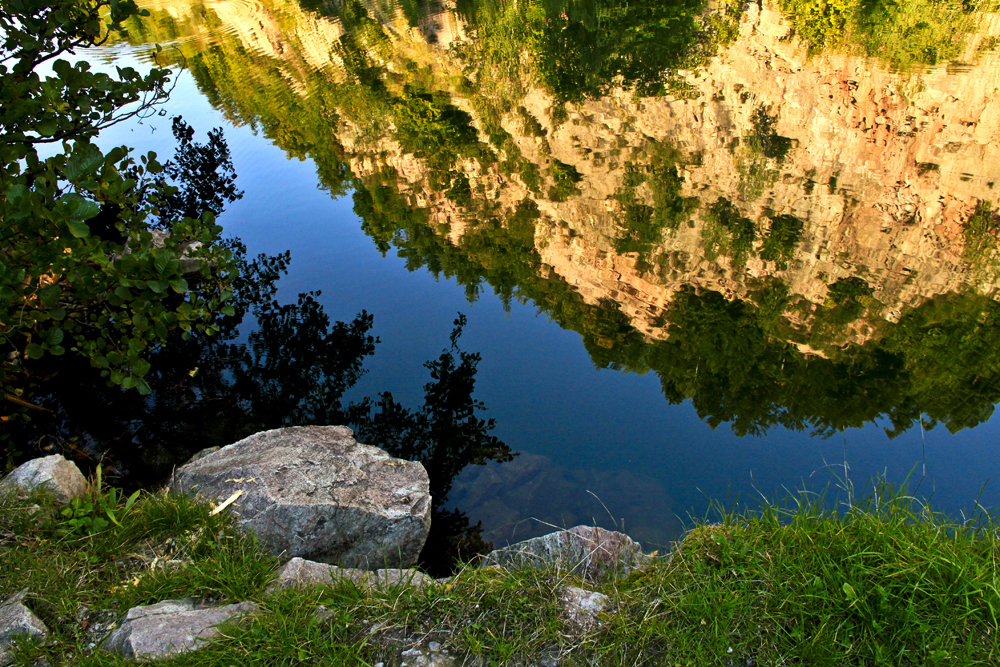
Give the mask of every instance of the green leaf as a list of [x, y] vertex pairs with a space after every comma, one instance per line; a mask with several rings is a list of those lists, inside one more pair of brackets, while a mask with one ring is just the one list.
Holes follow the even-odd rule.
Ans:
[[166, 291], [170, 286], [167, 281], [159, 280], [149, 280], [146, 284], [148, 288], [157, 293], [162, 293]]
[[79, 205], [74, 214], [74, 217], [78, 220], [87, 220], [96, 216], [100, 211], [100, 206], [95, 202], [88, 200], [81, 200]]
[[36, 124], [36, 129], [41, 136], [48, 137], [52, 136], [58, 131], [58, 125], [54, 119], [46, 119]]
[[44, 354], [44, 350], [40, 345], [33, 343], [27, 345], [25, 349], [25, 353], [29, 358], [33, 359], [37, 359], [41, 358]]
[[57, 305], [61, 292], [59, 285], [51, 285], [38, 291], [38, 296], [43, 306], [51, 308]]
[[147, 360], [140, 358], [133, 365], [133, 370], [136, 375], [143, 377], [148, 373], [151, 367], [150, 363]]
[[49, 315], [53, 320], [60, 321], [66, 318], [66, 310], [61, 307], [56, 307], [49, 310]]
[[848, 583], [843, 583], [842, 589], [849, 600], [855, 600], [857, 596], [854, 588]]
[[44, 336], [44, 340], [49, 346], [59, 345], [64, 338], [64, 333], [61, 328], [56, 327], [48, 330]]
[[69, 209], [72, 219], [79, 221], [86, 220], [95, 216], [99, 213], [100, 208], [97, 203], [83, 197], [76, 193], [69, 193], [60, 197], [60, 201], [64, 203]]
[[81, 221], [75, 221], [71, 220], [66, 222], [72, 236], [79, 238], [84, 238], [90, 236], [90, 230], [88, 225]]
[[160, 251], [154, 259], [154, 265], [158, 273], [162, 274], [166, 273], [170, 265], [171, 260], [173, 259], [170, 252], [166, 251]]
[[126, 376], [122, 379], [121, 386], [126, 389], [131, 389], [135, 387], [137, 383], [137, 378], [130, 376]]
[[126, 501], [124, 509], [126, 511], [130, 510], [133, 505], [139, 497], [141, 493], [141, 490], [136, 490], [133, 494], [132, 493]]
[[104, 154], [93, 144], [77, 141], [70, 157], [63, 172], [67, 179], [76, 184], [81, 178], [95, 175], [96, 171], [104, 162]]
[[15, 199], [25, 196], [29, 191], [26, 185], [22, 184], [17, 184], [10, 188], [7, 193], [6, 198], [7, 202], [13, 203]]

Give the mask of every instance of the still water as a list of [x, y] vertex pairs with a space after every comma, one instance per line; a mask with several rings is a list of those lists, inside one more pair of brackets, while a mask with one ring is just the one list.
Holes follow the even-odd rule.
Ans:
[[[222, 126], [245, 195], [219, 218], [228, 235], [241, 238], [250, 255], [292, 253], [275, 298], [283, 305], [312, 290], [325, 315], [348, 323], [364, 309], [380, 342], [364, 360], [365, 374], [333, 387], [318, 381], [302, 394], [287, 389], [304, 376], [329, 372], [319, 347], [310, 347], [310, 302], [283, 329], [253, 338], [274, 311], [246, 320], [234, 343], [259, 344], [257, 362], [220, 372], [221, 383], [257, 367], [256, 396], [232, 401], [275, 412], [259, 424], [299, 423], [323, 416], [323, 387], [347, 403], [390, 390], [396, 403], [416, 409], [431, 378], [424, 364], [446, 350], [457, 312], [467, 316], [459, 347], [481, 355], [475, 374], [476, 415], [496, 420], [490, 433], [519, 455], [510, 460], [498, 447], [451, 460], [445, 511], [464, 512], [490, 542], [503, 543], [582, 523], [622, 529], [653, 547], [665, 545], [713, 500], [750, 505], [803, 488], [843, 496], [843, 486], [883, 474], [949, 513], [999, 505], [1000, 309], [995, 185], [1000, 179], [1000, 24], [997, 15], [949, 4], [900, 3], [881, 11], [848, 7], [818, 22], [795, 2], [739, 5], [614, 1], [417, 3], [156, 0], [129, 40], [88, 56], [104, 64], [162, 64], [175, 68], [177, 84], [163, 116], [108, 131], [102, 141], [171, 154], [170, 117], [180, 114], [201, 133]], [[146, 405], [115, 439], [140, 446], [125, 468], [164, 467], [189, 450], [236, 439], [212, 410], [202, 422], [158, 415], [163, 431], [143, 429], [157, 407]], [[181, 403], [156, 398], [171, 415], [218, 399], [202, 384]]]

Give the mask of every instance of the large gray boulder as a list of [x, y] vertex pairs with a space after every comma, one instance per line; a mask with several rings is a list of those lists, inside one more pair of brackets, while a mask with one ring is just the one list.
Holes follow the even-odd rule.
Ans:
[[296, 557], [358, 569], [404, 568], [415, 563], [425, 541], [430, 525], [431, 500], [427, 475], [422, 465], [393, 458], [380, 448], [358, 443], [349, 428], [341, 426], [312, 426], [284, 428], [258, 433], [179, 468], [174, 475], [171, 488], [177, 492], [197, 494], [218, 504], [231, 499], [236, 491], [243, 491], [231, 505], [243, 530], [252, 530], [273, 555], [288, 558]]
[[252, 601], [218, 607], [200, 608], [193, 600], [167, 600], [152, 605], [130, 608], [120, 627], [112, 632], [103, 644], [102, 649], [133, 658], [157, 658], [198, 649], [200, 643], [218, 634], [217, 626], [231, 619], [253, 612], [256, 607]]
[[483, 564], [504, 567], [527, 567], [567, 571], [591, 581], [597, 581], [608, 576], [625, 576], [635, 569], [645, 566], [652, 558], [643, 553], [640, 545], [625, 534], [584, 525], [523, 541], [492, 552], [483, 558]]
[[57, 453], [50, 456], [34, 459], [23, 464], [10, 473], [0, 484], [0, 491], [18, 490], [25, 492], [40, 490], [51, 494], [60, 504], [67, 504], [74, 498], [84, 495], [87, 491], [87, 481], [75, 464]]

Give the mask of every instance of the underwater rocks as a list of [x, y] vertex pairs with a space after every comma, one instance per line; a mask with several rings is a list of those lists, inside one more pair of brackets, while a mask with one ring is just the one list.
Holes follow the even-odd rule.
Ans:
[[350, 428], [342, 426], [306, 426], [263, 431], [182, 466], [174, 474], [171, 485], [174, 492], [193, 493], [219, 505], [228, 503], [243, 530], [252, 530], [273, 555], [283, 558], [299, 557], [343, 567], [373, 570], [380, 568], [405, 568], [416, 562], [430, 527], [431, 498], [427, 473], [421, 464], [394, 458], [377, 447], [357, 443]]

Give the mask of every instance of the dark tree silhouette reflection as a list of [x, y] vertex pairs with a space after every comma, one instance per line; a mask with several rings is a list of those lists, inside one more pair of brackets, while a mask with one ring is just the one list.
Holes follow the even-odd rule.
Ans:
[[[393, 455], [424, 464], [429, 476], [433, 501], [431, 534], [421, 557], [424, 568], [434, 574], [447, 573], [457, 559], [466, 559], [492, 547], [481, 538], [482, 526], [472, 524], [462, 511], [444, 508], [454, 480], [467, 465], [509, 461], [515, 454], [491, 432], [495, 421], [477, 416], [486, 406], [473, 397], [479, 354], [459, 350], [458, 342], [466, 321], [462, 314], [455, 322], [450, 347], [425, 365], [430, 373], [423, 404], [414, 410], [403, 406], [389, 392], [344, 405], [342, 396], [364, 374], [363, 361], [374, 352], [378, 339], [369, 334], [374, 317], [363, 311], [350, 322], [331, 322], [318, 300], [319, 292], [300, 294], [296, 303], [282, 305], [273, 299], [275, 281], [288, 263], [287, 255], [245, 261], [241, 245], [232, 244], [244, 264], [241, 285], [233, 300], [239, 307], [215, 338], [176, 338], [156, 354], [148, 380], [153, 393], [145, 397], [108, 385], [96, 370], [82, 363], [57, 369], [39, 392], [39, 404], [51, 413], [19, 426], [14, 436], [22, 450], [22, 458], [59, 451], [92, 463], [101, 458], [123, 486], [134, 487], [156, 484], [196, 452], [207, 447], [225, 445], [264, 429], [311, 424], [348, 424], [356, 429], [357, 440], [382, 447]], [[239, 332], [243, 319], [253, 319], [254, 326], [244, 339]]]
[[[37, 407], [32, 420], [12, 424], [6, 435], [10, 464], [58, 451], [91, 466], [103, 459], [105, 471], [120, 485], [132, 488], [158, 484], [199, 449], [231, 443], [261, 430], [297, 425], [347, 424], [357, 429], [357, 440], [384, 448], [393, 455], [422, 463], [428, 471], [433, 498], [432, 531], [421, 558], [426, 569], [434, 574], [448, 573], [457, 558], [468, 558], [491, 547], [481, 539], [482, 526], [472, 524], [462, 511], [444, 508], [454, 480], [467, 465], [510, 460], [515, 454], [491, 432], [495, 422], [478, 417], [485, 405], [473, 397], [479, 355], [459, 350], [458, 343], [467, 319], [459, 314], [447, 349], [425, 365], [430, 373], [423, 405], [411, 410], [396, 402], [390, 392], [344, 405], [343, 396], [365, 374], [364, 360], [374, 353], [379, 340], [371, 334], [374, 317], [363, 310], [351, 322], [332, 322], [319, 301], [320, 291], [299, 294], [296, 303], [282, 304], [275, 299], [277, 279], [288, 270], [289, 253], [247, 259], [245, 246], [235, 239], [227, 243], [241, 270], [229, 302], [234, 313], [219, 320], [219, 332], [212, 336], [179, 333], [152, 354], [147, 381], [152, 391], [148, 396], [109, 385], [97, 369], [84, 362], [64, 359], [35, 369]], [[182, 154], [191, 160], [184, 172], [196, 175], [198, 183], [181, 184], [184, 208], [220, 210], [235, 198], [228, 150], [220, 133], [211, 134], [209, 143], [193, 152], [190, 132], [181, 132]], [[214, 197], [220, 190], [207, 187], [216, 171], [229, 187], [222, 199]], [[204, 191], [210, 199], [196, 201]]]
[[376, 402], [367, 398], [349, 408], [351, 423], [357, 426], [359, 440], [377, 444], [395, 456], [421, 462], [428, 472], [433, 500], [431, 532], [421, 557], [426, 567], [435, 574], [446, 573], [452, 563], [489, 550], [491, 545], [483, 541], [481, 524], [473, 525], [462, 511], [444, 509], [454, 480], [467, 465], [484, 465], [490, 461], [509, 462], [515, 455], [507, 445], [488, 432], [496, 426], [493, 419], [483, 420], [476, 414], [486, 406], [473, 397], [479, 354], [460, 351], [458, 341], [466, 324], [466, 317], [460, 313], [454, 323], [450, 348], [443, 351], [438, 359], [424, 363], [433, 380], [424, 386], [425, 396], [423, 405], [418, 410], [410, 410], [397, 403], [390, 392], [383, 392]]

